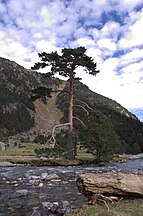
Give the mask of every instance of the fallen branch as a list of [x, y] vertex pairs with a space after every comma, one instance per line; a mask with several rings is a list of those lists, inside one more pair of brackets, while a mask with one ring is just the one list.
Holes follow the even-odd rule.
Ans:
[[60, 90], [57, 89], [55, 90], [51, 90], [51, 93], [64, 92], [68, 94], [70, 94], [70, 92], [65, 90], [62, 90], [58, 89]]
[[109, 211], [109, 208], [108, 203], [112, 203], [117, 202], [119, 201], [119, 197], [111, 196], [106, 196], [102, 194], [93, 194], [88, 201], [88, 204], [93, 205], [99, 204], [100, 205], [105, 205], [106, 206], [108, 211]]

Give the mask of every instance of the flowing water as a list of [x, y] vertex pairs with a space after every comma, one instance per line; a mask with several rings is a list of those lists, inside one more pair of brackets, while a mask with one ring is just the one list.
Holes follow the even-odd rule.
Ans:
[[[54, 202], [69, 201], [72, 208], [76, 208], [82, 205], [86, 200], [86, 198], [80, 194], [76, 186], [76, 179], [79, 173], [98, 172], [113, 171], [132, 172], [143, 172], [143, 158], [141, 158], [119, 163], [109, 164], [105, 166], [100, 166], [92, 165], [61, 167], [63, 166], [51, 167], [42, 167], [20, 166], [9, 167], [1, 166], [0, 169], [0, 216], [31, 216], [34, 208], [38, 209], [42, 216], [49, 215], [42, 210], [42, 202]], [[56, 179], [51, 179], [51, 181], [31, 180], [32, 176], [38, 176], [40, 177], [42, 173], [56, 174], [60, 177]], [[16, 193], [17, 190], [21, 190], [25, 188], [28, 192], [28, 196], [18, 196]]]

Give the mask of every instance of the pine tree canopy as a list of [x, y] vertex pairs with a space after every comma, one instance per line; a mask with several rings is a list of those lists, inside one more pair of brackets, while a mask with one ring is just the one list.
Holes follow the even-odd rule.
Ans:
[[66, 77], [70, 77], [71, 73], [73, 73], [73, 77], [75, 78], [75, 70], [78, 66], [82, 66], [88, 74], [95, 75], [99, 72], [96, 68], [96, 62], [95, 64], [93, 58], [88, 56], [85, 54], [86, 50], [84, 47], [80, 47], [72, 49], [70, 48], [66, 48], [62, 49], [61, 55], [58, 54], [57, 51], [50, 53], [43, 52], [38, 54], [41, 59], [41, 62], [35, 63], [34, 67], [31, 68], [35, 70], [49, 66], [51, 66], [51, 71], [47, 73], [49, 74], [47, 75], [53, 76], [57, 73], [62, 76]]

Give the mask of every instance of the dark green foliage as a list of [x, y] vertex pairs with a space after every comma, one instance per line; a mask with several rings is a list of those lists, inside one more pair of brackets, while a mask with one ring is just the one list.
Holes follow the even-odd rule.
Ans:
[[8, 138], [4, 133], [0, 132], [0, 141], [5, 142], [5, 144], [8, 140]]
[[60, 55], [56, 52], [49, 53], [43, 52], [38, 54], [41, 59], [41, 62], [35, 63], [34, 67], [31, 68], [35, 70], [36, 70], [40, 68], [44, 68], [51, 65], [51, 71], [47, 72], [47, 75], [52, 76], [53, 76], [58, 73], [59, 73], [59, 75], [66, 77], [70, 77], [71, 72], [73, 72], [73, 76], [75, 76], [75, 68], [76, 70], [77, 66], [81, 66], [85, 67], [86, 72], [90, 73], [89, 74], [95, 75], [100, 71], [97, 71], [96, 67], [96, 63], [94, 63], [93, 59], [85, 54], [86, 50], [84, 47], [79, 47], [74, 49], [66, 48], [62, 49], [62, 54]]
[[[56, 134], [56, 144], [54, 148], [48, 148], [36, 149], [35, 152], [37, 156], [44, 156], [49, 158], [50, 157], [54, 157], [56, 158], [61, 157], [66, 158], [67, 156], [67, 131], [63, 130], [61, 130], [60, 133]], [[38, 142], [40, 140], [41, 136], [38, 136], [37, 138], [36, 136], [36, 140], [38, 138]]]
[[8, 135], [16, 134], [18, 132], [24, 131], [30, 129], [34, 124], [34, 120], [32, 116], [31, 116], [29, 112], [24, 105], [19, 103], [20, 104], [12, 104], [12, 105], [8, 107], [8, 105], [3, 105], [3, 109], [0, 110], [0, 117], [1, 119], [0, 124], [0, 128], [3, 128], [3, 132], [7, 134]]
[[30, 111], [34, 111], [34, 105], [31, 100], [29, 96], [30, 90], [32, 86], [36, 85], [37, 81], [35, 77], [27, 70], [20, 66], [15, 63], [5, 59], [0, 58], [0, 79], [1, 83], [0, 88], [0, 126], [1, 130], [8, 135], [10, 135], [18, 133], [23, 131], [28, 130], [34, 125], [34, 119], [31, 114]]
[[37, 88], [32, 90], [32, 93], [31, 98], [34, 102], [36, 99], [43, 98], [45, 97], [43, 96], [52, 97], [51, 95], [52, 89], [51, 88], [47, 88], [42, 86], [41, 86], [37, 87]]
[[35, 152], [38, 157], [43, 156], [49, 158], [58, 158], [65, 157], [65, 154], [67, 153], [63, 152], [63, 150], [56, 147], [54, 148], [44, 148], [40, 149], [39, 147], [39, 149], [35, 149]]
[[[119, 136], [122, 142], [122, 150], [124, 153], [135, 154], [143, 151], [143, 124], [135, 118], [130, 118], [126, 115], [124, 115], [114, 111], [108, 110], [108, 114], [110, 111], [110, 118], [114, 125], [115, 130]], [[134, 144], [135, 143], [136, 143], [136, 147], [138, 145], [136, 148], [136, 151], [134, 153], [135, 148], [133, 148]]]
[[34, 138], [33, 142], [41, 144], [45, 144], [48, 140], [48, 137], [47, 137], [43, 135], [38, 135]]
[[112, 124], [108, 118], [103, 114], [100, 112], [94, 110], [92, 111], [91, 111], [87, 118], [86, 125], [80, 132], [79, 134], [81, 142], [88, 150], [90, 152], [96, 157], [97, 161], [97, 162], [104, 161], [102, 160], [106, 161], [112, 158], [114, 154], [118, 153], [122, 153], [120, 151], [120, 143], [119, 138], [115, 132]]

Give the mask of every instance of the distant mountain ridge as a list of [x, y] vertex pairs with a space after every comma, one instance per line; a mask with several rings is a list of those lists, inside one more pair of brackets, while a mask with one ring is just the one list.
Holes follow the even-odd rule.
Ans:
[[[29, 136], [30, 139], [32, 139], [38, 134], [43, 134], [47, 136], [50, 132], [53, 126], [61, 121], [66, 120], [68, 103], [68, 95], [62, 90], [68, 90], [68, 82], [55, 78], [45, 78], [43, 75], [32, 70], [28, 70], [14, 62], [4, 58], [0, 58], [0, 126], [0, 130], [1, 134], [13, 135], [22, 136]], [[140, 122], [137, 117], [119, 104], [112, 100], [93, 92], [85, 85], [78, 81], [75, 81], [75, 98], [83, 101], [93, 108], [103, 113], [111, 120], [116, 132], [120, 137], [123, 143], [127, 148], [137, 142], [137, 144], [139, 147], [140, 151], [143, 151], [143, 123]], [[36, 100], [34, 103], [31, 98], [31, 91], [39, 86], [51, 87], [53, 89], [61, 89], [61, 93], [53, 93], [53, 98], [43, 98], [40, 100]], [[76, 110], [77, 114], [82, 117], [85, 113], [83, 114], [81, 110], [80, 111]]]

